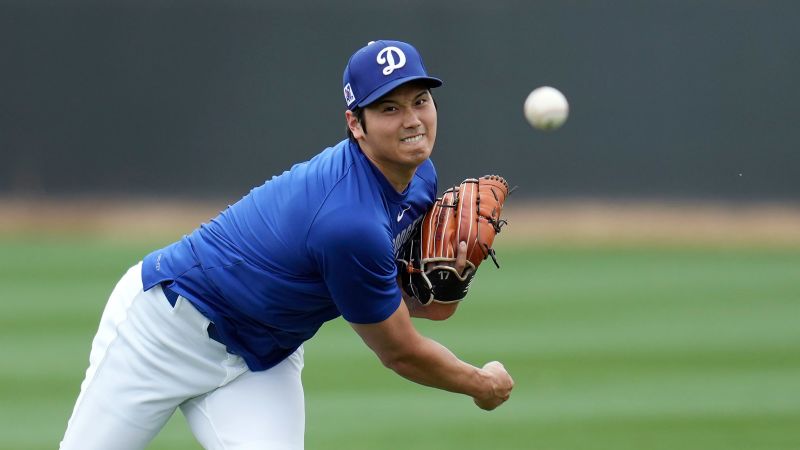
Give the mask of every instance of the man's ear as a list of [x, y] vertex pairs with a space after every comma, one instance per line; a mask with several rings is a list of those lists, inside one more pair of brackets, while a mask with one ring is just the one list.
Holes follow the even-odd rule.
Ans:
[[345, 114], [346, 118], [347, 125], [354, 138], [357, 140], [363, 138], [364, 134], [361, 124], [355, 114], [350, 110], [346, 110]]

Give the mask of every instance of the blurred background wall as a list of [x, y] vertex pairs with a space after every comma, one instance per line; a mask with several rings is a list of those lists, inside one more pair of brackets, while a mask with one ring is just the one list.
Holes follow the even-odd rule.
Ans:
[[[0, 1], [0, 196], [102, 195], [235, 197], [345, 137], [341, 75], [348, 56], [368, 41], [382, 38], [408, 40], [421, 49], [430, 73], [444, 79], [446, 85], [435, 92], [440, 109], [439, 138], [434, 156], [443, 186], [489, 171], [502, 174], [521, 187], [519, 195], [534, 198], [637, 198], [797, 201], [800, 196], [800, 89], [799, 2], [772, 0], [536, 1], [412, 0], [399, 2], [233, 0], [228, 1]], [[571, 117], [563, 129], [549, 135], [532, 129], [522, 117], [522, 104], [530, 89], [547, 84], [561, 89], [571, 102]]]

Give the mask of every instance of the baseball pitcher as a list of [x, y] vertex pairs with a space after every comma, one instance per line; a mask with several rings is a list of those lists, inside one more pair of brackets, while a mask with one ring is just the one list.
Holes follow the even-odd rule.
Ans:
[[437, 133], [437, 110], [430, 91], [443, 83], [428, 74], [417, 49], [402, 41], [375, 41], [353, 53], [344, 70], [343, 89], [348, 138], [250, 191], [246, 196], [175, 243], [148, 254], [122, 277], [110, 296], [91, 347], [89, 365], [60, 449], [144, 449], [178, 408], [182, 410], [195, 437], [205, 449], [302, 449], [305, 417], [302, 383], [303, 345], [325, 322], [342, 316], [389, 369], [417, 383], [471, 396], [479, 408], [492, 410], [508, 399], [514, 382], [499, 361], [476, 367], [461, 361], [445, 347], [419, 334], [409, 318], [447, 319], [454, 313], [481, 261], [493, 256], [492, 240], [503, 224], [500, 214], [509, 186], [498, 176], [469, 179], [437, 198], [437, 174], [430, 159]]

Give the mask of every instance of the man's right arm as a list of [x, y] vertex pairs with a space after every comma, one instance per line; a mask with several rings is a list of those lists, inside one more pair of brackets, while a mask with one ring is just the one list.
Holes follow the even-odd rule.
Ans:
[[514, 382], [501, 363], [495, 361], [488, 363], [481, 368], [473, 366], [458, 359], [450, 350], [438, 343], [421, 335], [413, 325], [405, 302], [400, 302], [398, 309], [388, 318], [382, 322], [371, 324], [350, 324], [364, 341], [376, 354], [384, 365], [405, 378], [420, 384], [471, 396], [478, 407], [487, 410], [492, 410], [507, 400], [513, 387]]

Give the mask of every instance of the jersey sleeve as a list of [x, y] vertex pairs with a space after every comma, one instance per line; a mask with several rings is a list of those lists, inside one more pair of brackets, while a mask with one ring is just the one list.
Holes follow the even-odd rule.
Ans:
[[362, 324], [380, 322], [388, 318], [399, 307], [401, 296], [396, 280], [396, 268], [393, 256], [393, 245], [389, 230], [381, 224], [359, 219], [351, 210], [350, 215], [337, 214], [333, 213], [318, 219], [310, 230], [307, 242], [309, 252], [315, 260], [333, 300], [342, 316], [349, 322]]

